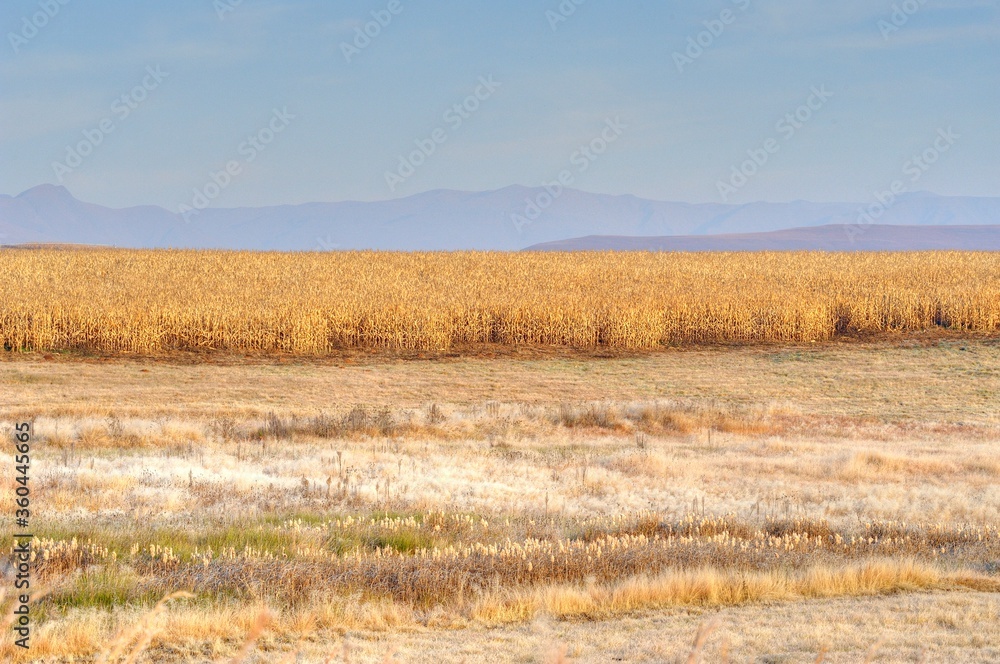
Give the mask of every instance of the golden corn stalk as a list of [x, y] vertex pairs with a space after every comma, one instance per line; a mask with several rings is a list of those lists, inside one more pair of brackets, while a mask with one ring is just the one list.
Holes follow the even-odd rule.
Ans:
[[539, 345], [641, 349], [696, 343], [753, 343], [821, 341], [845, 334], [872, 334], [946, 329], [981, 334], [1000, 333], [1000, 254], [983, 252], [868, 253], [392, 253], [388, 252], [276, 253], [160, 250], [8, 250], [1, 251], [0, 336], [6, 349], [147, 353], [214, 350], [322, 355], [349, 348], [442, 350], [472, 344]]

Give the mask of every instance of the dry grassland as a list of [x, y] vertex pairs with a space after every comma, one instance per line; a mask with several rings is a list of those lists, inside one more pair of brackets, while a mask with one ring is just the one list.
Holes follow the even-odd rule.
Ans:
[[[1000, 594], [1000, 464], [997, 460], [1000, 346], [990, 341], [958, 340], [922, 343], [826, 343], [799, 347], [704, 349], [604, 359], [394, 361], [207, 363], [44, 359], [32, 353], [0, 363], [0, 415], [6, 423], [29, 416], [35, 423], [36, 574], [50, 591], [37, 605], [34, 657], [50, 661], [84, 661], [119, 638], [123, 653], [141, 649], [140, 662], [228, 661], [252, 634], [246, 661], [277, 661], [298, 651], [300, 661], [398, 661], [685, 662], [698, 626], [719, 620], [701, 650], [704, 661], [806, 661], [861, 662], [873, 647], [872, 661], [956, 661], [995, 661], [1000, 655]], [[149, 613], [159, 599], [176, 590], [194, 594]], [[5, 641], [1, 656], [28, 661]], [[272, 612], [268, 628], [254, 627], [266, 607]], [[0, 517], [8, 523], [12, 506], [1, 504]]]

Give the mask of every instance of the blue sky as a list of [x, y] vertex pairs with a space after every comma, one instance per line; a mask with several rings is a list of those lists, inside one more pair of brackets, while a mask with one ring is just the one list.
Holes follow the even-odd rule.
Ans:
[[[0, 193], [14, 194], [44, 182], [65, 184], [78, 198], [111, 206], [157, 204], [173, 210], [192, 202], [198, 191], [219, 207], [347, 200], [383, 200], [434, 189], [495, 190], [512, 184], [535, 186], [573, 172], [573, 187], [600, 193], [632, 194], [666, 201], [862, 201], [902, 177], [910, 160], [925, 153], [933, 159], [907, 187], [949, 195], [1000, 196], [1000, 7], [996, 0], [714, 0], [696, 3], [650, 0], [371, 1], [172, 0], [171, 3], [107, 0], [9, 0], [0, 7]], [[368, 25], [368, 44], [356, 32], [379, 17], [385, 25]], [[601, 138], [610, 121], [622, 129]], [[950, 127], [953, 140], [937, 141]]]

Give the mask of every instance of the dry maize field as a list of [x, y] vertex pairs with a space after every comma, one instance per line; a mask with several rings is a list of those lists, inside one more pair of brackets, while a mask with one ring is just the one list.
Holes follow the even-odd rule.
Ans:
[[539, 345], [582, 348], [651, 349], [689, 344], [810, 342], [841, 337], [946, 330], [961, 334], [995, 336], [1000, 332], [1000, 256], [994, 253], [949, 252], [865, 254], [784, 253], [685, 254], [645, 253], [508, 254], [504, 253], [253, 253], [194, 251], [7, 249], [0, 252], [0, 271], [6, 284], [0, 296], [0, 337], [6, 350], [149, 354], [216, 351], [324, 356], [350, 349], [446, 351], [480, 345], [514, 346]]
[[[583, 661], [993, 661], [1000, 657], [1000, 633], [970, 627], [1000, 615], [1000, 469], [994, 447], [1000, 436], [1000, 261], [993, 254], [276, 254], [85, 250], [0, 251], [8, 287], [0, 297], [4, 427], [30, 420], [34, 430], [32, 571], [38, 586], [31, 653], [0, 640], [0, 655], [14, 661]], [[535, 349], [535, 354], [489, 356], [488, 348]], [[8, 625], [14, 601], [5, 582], [2, 603]], [[15, 478], [6, 473], [0, 491], [13, 497]], [[16, 506], [4, 501], [5, 533]]]

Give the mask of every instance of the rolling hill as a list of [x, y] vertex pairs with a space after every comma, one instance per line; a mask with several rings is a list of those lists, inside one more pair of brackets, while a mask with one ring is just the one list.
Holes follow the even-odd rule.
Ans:
[[1000, 225], [964, 226], [905, 226], [875, 225], [865, 226], [833, 224], [823, 226], [758, 233], [654, 237], [590, 236], [534, 245], [526, 249], [534, 251], [673, 251], [695, 252], [718, 251], [783, 251], [806, 250], [841, 251], [894, 251], [963, 250], [1000, 251]]

